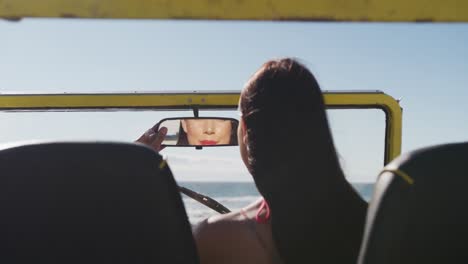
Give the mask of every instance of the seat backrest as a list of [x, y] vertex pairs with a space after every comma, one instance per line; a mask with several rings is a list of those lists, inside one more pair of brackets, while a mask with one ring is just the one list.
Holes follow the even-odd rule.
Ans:
[[364, 264], [446, 263], [468, 263], [468, 143], [460, 143], [437, 146], [418, 150], [401, 156], [385, 167], [376, 184], [374, 194], [369, 207], [366, 224], [365, 233], [358, 263]]
[[191, 229], [183, 204], [175, 182], [169, 169], [159, 154], [144, 146], [130, 143], [62, 142], [13, 146], [0, 149], [0, 263], [133, 263], [199, 263]]

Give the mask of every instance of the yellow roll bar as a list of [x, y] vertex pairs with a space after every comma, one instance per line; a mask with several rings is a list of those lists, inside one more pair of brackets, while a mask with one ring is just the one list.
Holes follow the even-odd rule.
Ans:
[[272, 20], [315, 21], [370, 21], [393, 22], [468, 22], [468, 1], [462, 0], [261, 0], [249, 1], [225, 0], [97, 0], [0, 0], [0, 17], [15, 19], [26, 17], [43, 17], [56, 18], [63, 17], [134, 19], [197, 19], [220, 20]]
[[[153, 109], [157, 110], [178, 109], [236, 109], [239, 98], [239, 92], [181, 92], [179, 93], [131, 93], [109, 94], [0, 94], [0, 111], [32, 111], [43, 110], [47, 111], [60, 110], [90, 110], [97, 109], [101, 110], [136, 109]], [[386, 115], [385, 155], [384, 160], [386, 164], [401, 153], [402, 131], [402, 111], [397, 101], [390, 96], [378, 91], [372, 92], [336, 92], [324, 91], [324, 98], [327, 107], [333, 109], [349, 109], [372, 108], [382, 109]]]

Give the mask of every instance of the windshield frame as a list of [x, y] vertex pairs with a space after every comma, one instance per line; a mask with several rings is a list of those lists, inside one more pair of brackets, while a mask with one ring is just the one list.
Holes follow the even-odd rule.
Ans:
[[[0, 94], [0, 111], [90, 111], [149, 110], [193, 110], [195, 114], [200, 110], [209, 110], [224, 109], [233, 110], [237, 109], [240, 93], [239, 91], [199, 91], [192, 92], [159, 92], [105, 93], [66, 93], [44, 94], [22, 94], [16, 93]], [[401, 153], [402, 131], [402, 110], [397, 100], [380, 91], [323, 91], [326, 109], [381, 109], [385, 114], [385, 139], [384, 166]]]

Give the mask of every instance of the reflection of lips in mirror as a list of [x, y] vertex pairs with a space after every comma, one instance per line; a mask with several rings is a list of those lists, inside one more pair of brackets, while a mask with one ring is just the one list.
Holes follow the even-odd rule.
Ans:
[[202, 145], [216, 145], [217, 143], [217, 141], [211, 140], [201, 140], [200, 143]]

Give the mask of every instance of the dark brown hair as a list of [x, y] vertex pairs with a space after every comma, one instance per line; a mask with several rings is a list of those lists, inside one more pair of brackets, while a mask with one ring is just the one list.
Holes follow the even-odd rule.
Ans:
[[314, 76], [306, 67], [291, 58], [266, 62], [248, 82], [241, 95], [240, 109], [246, 126], [249, 170], [253, 176], [258, 189], [270, 205], [272, 216], [272, 229], [274, 240], [281, 257], [285, 263], [354, 263], [357, 259], [364, 223], [366, 204], [347, 182], [340, 167], [326, 115], [322, 94]]

